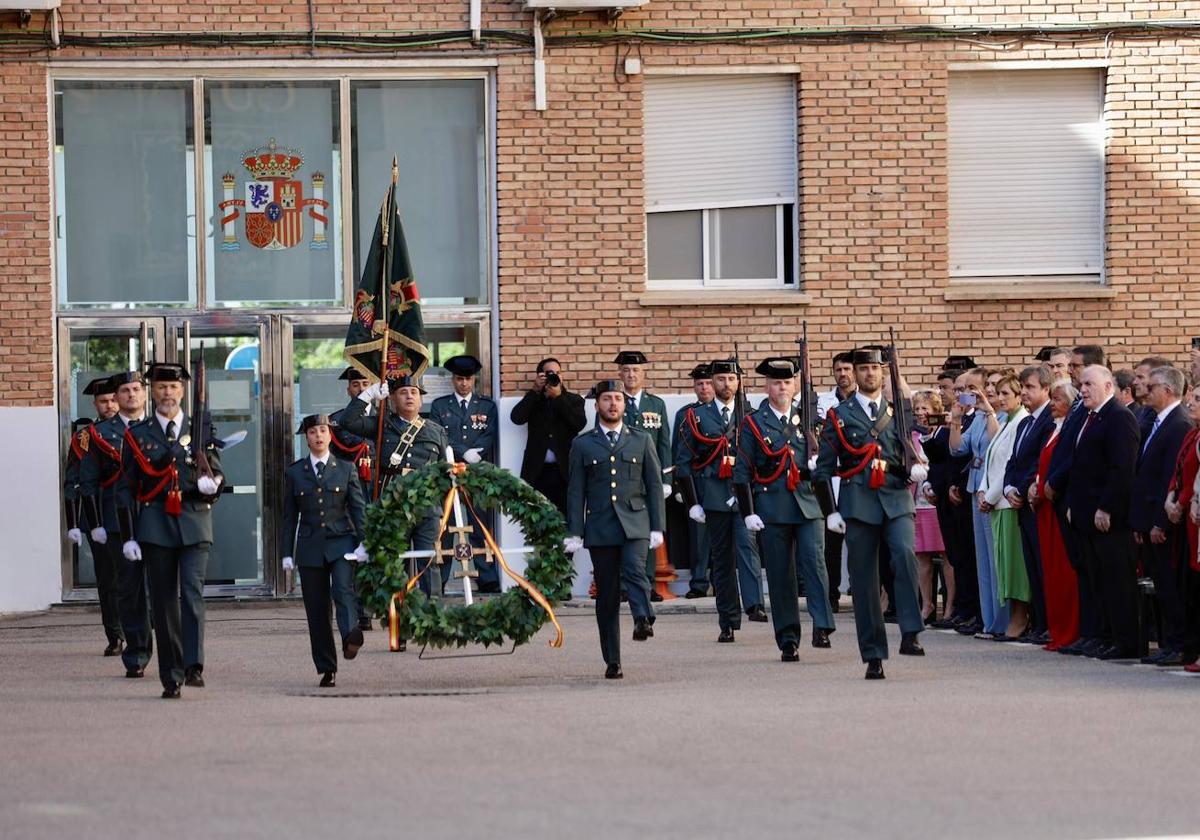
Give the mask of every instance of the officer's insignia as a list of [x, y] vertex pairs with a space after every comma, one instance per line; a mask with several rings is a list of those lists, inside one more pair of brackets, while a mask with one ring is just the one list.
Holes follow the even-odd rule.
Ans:
[[795, 426], [799, 426], [802, 422], [801, 418], [799, 414], [794, 414], [791, 418], [791, 423]]
[[191, 442], [191, 438], [190, 434], [184, 434], [178, 438], [178, 443], [183, 447], [187, 447]]
[[76, 440], [81, 451], [85, 453], [87, 452], [90, 444], [90, 436], [87, 429], [82, 429], [76, 435]]
[[486, 430], [488, 426], [487, 415], [476, 414], [470, 416], [471, 424], [471, 428], [474, 430]]
[[233, 173], [228, 172], [222, 176], [223, 200], [218, 204], [223, 228], [222, 251], [238, 251], [240, 247], [235, 228], [236, 219], [244, 212], [246, 238], [254, 247], [265, 250], [282, 250], [293, 247], [303, 238], [304, 215], [314, 219], [314, 231], [309, 247], [314, 250], [327, 250], [329, 246], [326, 235], [328, 201], [324, 199], [325, 176], [319, 171], [311, 175], [313, 198], [303, 198], [303, 182], [294, 177], [305, 161], [300, 149], [278, 148], [274, 138], [270, 138], [268, 144], [244, 152], [241, 163], [251, 176], [244, 184], [243, 198], [233, 198], [238, 181]]
[[655, 412], [641, 412], [642, 425], [645, 429], [657, 429], [662, 427], [661, 416]]

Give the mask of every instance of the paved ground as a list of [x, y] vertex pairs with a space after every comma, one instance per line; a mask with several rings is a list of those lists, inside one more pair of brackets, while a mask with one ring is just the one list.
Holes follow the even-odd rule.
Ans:
[[593, 617], [583, 608], [564, 609], [565, 648], [549, 649], [546, 633], [511, 656], [419, 662], [415, 653], [389, 654], [384, 633], [375, 631], [357, 660], [343, 665], [337, 690], [318, 692], [299, 605], [211, 606], [205, 690], [185, 690], [182, 702], [161, 701], [157, 679], [125, 680], [118, 660], [102, 658], [97, 615], [75, 609], [0, 621], [0, 837], [15, 838], [303, 837], [504, 838], [598, 837], [1087, 838], [1183, 834], [1200, 829], [1200, 767], [1196, 723], [1200, 681], [1144, 666], [1105, 664], [939, 633], [925, 633], [926, 658], [892, 657], [884, 683], [865, 683], [847, 614], [829, 652], [803, 647], [800, 664], [780, 663], [768, 625], [746, 624], [735, 645], [716, 645], [716, 619], [702, 612], [662, 615], [651, 642], [624, 642], [625, 680], [603, 681]]

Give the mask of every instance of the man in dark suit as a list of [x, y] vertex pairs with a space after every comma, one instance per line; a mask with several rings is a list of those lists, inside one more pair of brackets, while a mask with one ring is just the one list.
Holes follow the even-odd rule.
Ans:
[[331, 600], [334, 607], [345, 659], [354, 659], [363, 643], [363, 633], [357, 625], [357, 601], [354, 588], [354, 563], [367, 556], [362, 544], [365, 497], [353, 462], [336, 458], [330, 450], [332, 420], [326, 415], [306, 416], [296, 434], [305, 434], [310, 454], [286, 468], [281, 552], [284, 570], [299, 567], [312, 655], [318, 673], [322, 673], [321, 687], [334, 687], [338, 663], [330, 623]]
[[[572, 442], [568, 460], [569, 470], [566, 552], [573, 553], [586, 546], [591, 556], [597, 589], [596, 616], [607, 679], [622, 679], [619, 632], [619, 592], [623, 577], [632, 597], [637, 590], [649, 608], [649, 582], [645, 577], [645, 556], [662, 545], [665, 520], [662, 473], [654, 442], [648, 433], [624, 424], [625, 398], [621, 381], [605, 380], [597, 384], [593, 392], [597, 402], [597, 426]], [[643, 641], [653, 635], [653, 616], [635, 614], [634, 640]]]
[[1137, 656], [1138, 637], [1136, 564], [1129, 520], [1130, 496], [1138, 455], [1139, 438], [1136, 417], [1116, 399], [1113, 373], [1099, 364], [1085, 367], [1081, 376], [1082, 403], [1087, 414], [1076, 439], [1065, 495], [1068, 518], [1078, 534], [1084, 572], [1100, 596], [1101, 616], [1109, 631], [1097, 637], [1106, 645], [1092, 654], [1101, 659], [1119, 659]]
[[181, 403], [188, 372], [178, 364], [152, 364], [148, 372], [155, 412], [145, 421], [131, 425], [126, 432], [122, 458], [123, 480], [118, 483], [117, 506], [125, 559], [132, 561], [144, 560], [149, 577], [163, 699], [179, 699], [181, 685], [204, 688], [204, 579], [213, 537], [212, 510], [224, 479], [217, 448], [210, 430], [204, 449], [212, 474], [203, 473], [197, 463], [200, 441], [192, 441]]
[[1030, 584], [1032, 613], [1029, 627], [1019, 640], [1039, 644], [1050, 642], [1046, 613], [1041, 556], [1038, 537], [1036, 513], [1028, 503], [1028, 494], [1036, 479], [1041, 452], [1054, 428], [1053, 420], [1049, 407], [1051, 372], [1046, 365], [1026, 367], [1020, 374], [1022, 404], [1029, 413], [1018, 425], [1012, 454], [1004, 472], [1004, 495], [1012, 507], [1017, 510], [1025, 567]]
[[1164, 505], [1182, 443], [1191, 426], [1181, 403], [1186, 384], [1183, 373], [1175, 368], [1163, 366], [1152, 370], [1147, 381], [1147, 404], [1154, 414], [1142, 436], [1130, 502], [1129, 521], [1146, 570], [1153, 580], [1164, 632], [1159, 642], [1159, 652], [1142, 660], [1148, 664], [1170, 666], [1182, 664], [1184, 621], [1184, 605], [1173, 557], [1172, 541], [1187, 536], [1169, 520]]
[[1134, 378], [1132, 386], [1132, 392], [1136, 405], [1129, 407], [1141, 423], [1147, 426], [1153, 422], [1157, 413], [1149, 406], [1149, 377], [1151, 372], [1160, 367], [1172, 367], [1170, 360], [1160, 356], [1150, 356], [1141, 360], [1134, 369]]
[[563, 381], [559, 360], [547, 357], [538, 363], [534, 380], [526, 395], [511, 409], [510, 418], [515, 425], [528, 425], [528, 435], [520, 474], [521, 478], [543, 494], [565, 515], [569, 451], [573, 440], [587, 424], [584, 401], [582, 397], [567, 390]]

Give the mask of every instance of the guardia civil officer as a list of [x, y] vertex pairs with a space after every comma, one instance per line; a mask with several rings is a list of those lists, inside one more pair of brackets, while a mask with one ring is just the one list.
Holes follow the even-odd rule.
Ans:
[[[687, 522], [690, 566], [689, 588], [684, 597], [688, 599], [707, 597], [709, 586], [708, 574], [710, 548], [706, 525], [689, 518]], [[697, 363], [690, 373], [696, 400], [683, 406], [676, 412], [672, 429], [672, 463], [678, 460], [681, 445], [680, 436], [687, 411], [711, 402], [715, 397], [712, 380], [711, 364], [707, 363]], [[682, 506], [683, 502], [682, 493], [676, 488], [675, 498]]]
[[203, 451], [213, 474], [202, 474], [194, 452], [201, 442], [191, 440], [188, 420], [181, 406], [188, 373], [181, 365], [155, 363], [148, 370], [155, 413], [146, 420], [128, 427], [122, 452], [122, 479], [118, 487], [118, 514], [125, 558], [134, 562], [144, 558], [149, 579], [163, 699], [179, 699], [181, 685], [203, 688], [205, 608], [202, 590], [213, 537], [212, 509], [224, 480], [215, 436], [208, 427]]
[[93, 538], [101, 535], [105, 541], [99, 547], [117, 571], [116, 586], [117, 606], [125, 641], [121, 656], [128, 678], [142, 678], [152, 652], [151, 629], [145, 565], [143, 561], [129, 561], [124, 558], [119, 540], [121, 531], [117, 513], [118, 484], [122, 479], [122, 454], [127, 428], [145, 419], [147, 392], [141, 371], [128, 371], [113, 375], [110, 380], [115, 389], [118, 412], [112, 417], [96, 424], [91, 431], [91, 444], [80, 468], [80, 491], [89, 510], [99, 511], [97, 520], [101, 525], [93, 530]]
[[[866, 679], [884, 679], [882, 660], [888, 658], [888, 646], [880, 598], [879, 553], [881, 541], [886, 545], [895, 576], [898, 618], [902, 633], [901, 655], [925, 655], [917, 636], [924, 626], [917, 599], [914, 542], [914, 503], [910, 482], [920, 483], [928, 476], [925, 466], [917, 463], [910, 472], [905, 465], [905, 449], [893, 418], [895, 410], [911, 410], [906, 404], [892, 405], [882, 396], [884, 359], [878, 349], [859, 349], [853, 353], [857, 391], [829, 411], [821, 433], [818, 459], [812, 480], [829, 530], [845, 534], [857, 632], [862, 660], [867, 663]], [[835, 475], [841, 479], [838, 501], [834, 502], [830, 480]]]
[[771, 615], [782, 662], [799, 661], [797, 647], [801, 637], [797, 585], [797, 562], [804, 574], [808, 608], [814, 624], [812, 643], [815, 648], [828, 647], [833, 620], [826, 594], [823, 554], [823, 517], [812, 489], [807, 461], [807, 445], [792, 400], [796, 385], [797, 363], [790, 357], [768, 357], [755, 370], [767, 378], [768, 403], [743, 420], [733, 484], [745, 526], [752, 533], [762, 532], [764, 561], [771, 598]]
[[63, 495], [67, 522], [67, 537], [78, 546], [82, 543], [85, 528], [92, 556], [103, 627], [108, 643], [102, 654], [107, 657], [121, 654], [125, 638], [120, 622], [117, 596], [119, 563], [114, 561], [107, 546], [107, 536], [100, 513], [93, 500], [85, 497], [82, 490], [83, 463], [89, 456], [94, 427], [117, 413], [116, 387], [108, 376], [90, 381], [83, 391], [84, 395], [92, 396], [96, 418], [80, 418], [72, 424], [72, 437], [64, 469]]
[[[336, 411], [329, 415], [331, 422], [330, 429], [331, 435], [330, 450], [344, 460], [350, 460], [355, 466], [364, 491], [368, 494], [371, 486], [374, 455], [374, 437], [365, 438], [351, 433], [340, 425], [340, 418], [345, 408]], [[339, 375], [339, 380], [346, 382], [347, 397], [354, 398], [371, 385], [370, 380], [353, 366], [349, 366]], [[372, 627], [371, 617], [367, 612], [361, 598], [356, 594], [357, 613], [359, 628], [364, 631], [370, 631]], [[368, 417], [375, 406], [368, 404], [365, 410]]]
[[[430, 463], [445, 460], [445, 452], [449, 444], [445, 430], [434, 420], [422, 418], [420, 412], [423, 396], [426, 392], [415, 377], [405, 374], [371, 386], [352, 399], [342, 414], [339, 425], [354, 434], [369, 437], [376, 435], [378, 416], [366, 416], [367, 405], [376, 401], [386, 401], [383, 442], [378, 461], [383, 492], [392, 480]], [[431, 507], [415, 526], [409, 539], [414, 551], [433, 551], [441, 510]], [[441, 585], [445, 583], [451, 572], [450, 562], [441, 566]], [[427, 574], [420, 579], [422, 590], [429, 594], [431, 576]]]
[[309, 453], [286, 468], [282, 541], [283, 569], [299, 568], [313, 661], [321, 676], [320, 687], [335, 686], [337, 660], [330, 621], [331, 600], [334, 608], [345, 659], [355, 659], [364, 637], [356, 622], [357, 604], [354, 587], [354, 564], [367, 556], [362, 544], [365, 497], [353, 462], [337, 458], [330, 450], [332, 422], [330, 416], [317, 414], [305, 417], [296, 433], [305, 435]]
[[[474, 356], [458, 355], [446, 360], [442, 365], [452, 376], [453, 393], [439, 397], [431, 404], [431, 417], [446, 430], [456, 462], [474, 464], [482, 461], [495, 464], [496, 460], [498, 427], [498, 409], [494, 401], [475, 392], [476, 378], [483, 365]], [[478, 574], [478, 590], [482, 593], [497, 593], [501, 590], [497, 565], [481, 555], [474, 560]], [[483, 548], [484, 540], [474, 513], [468, 509], [465, 514], [472, 531], [469, 542], [477, 548]], [[491, 517], [484, 513], [486, 527], [492, 529]]]
[[[645, 555], [662, 544], [665, 518], [661, 469], [654, 442], [647, 433], [624, 424], [625, 400], [621, 382], [606, 379], [595, 386], [591, 395], [596, 397], [597, 424], [572, 442], [569, 459], [567, 531], [564, 547], [569, 554], [586, 547], [592, 560], [597, 591], [596, 616], [607, 679], [622, 679], [619, 619], [620, 585], [624, 576], [633, 606], [635, 592], [649, 593], [649, 582], [643, 573]], [[644, 640], [653, 635], [653, 617], [635, 617], [634, 640]]]
[[[631, 428], [643, 430], [649, 434], [654, 442], [659, 461], [663, 468], [662, 485], [664, 499], [671, 494], [671, 475], [674, 471], [671, 436], [665, 402], [659, 397], [644, 390], [645, 368], [649, 361], [642, 351], [620, 351], [613, 362], [617, 365], [625, 399], [624, 423]], [[663, 597], [654, 590], [656, 559], [654, 553], [649, 552], [646, 559], [646, 573], [651, 586], [651, 601], [662, 601]], [[631, 575], [628, 569], [625, 573], [627, 580]]]

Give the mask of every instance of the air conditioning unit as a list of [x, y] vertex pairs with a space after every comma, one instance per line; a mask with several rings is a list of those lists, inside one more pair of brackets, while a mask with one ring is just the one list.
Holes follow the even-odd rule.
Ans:
[[36, 10], [43, 11], [48, 11], [58, 9], [61, 4], [61, 0], [0, 0], [0, 11], [32, 11]]
[[524, 0], [524, 7], [528, 10], [549, 10], [561, 12], [576, 11], [603, 11], [611, 13], [619, 13], [624, 10], [644, 6], [649, 0]]

